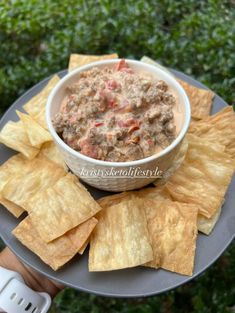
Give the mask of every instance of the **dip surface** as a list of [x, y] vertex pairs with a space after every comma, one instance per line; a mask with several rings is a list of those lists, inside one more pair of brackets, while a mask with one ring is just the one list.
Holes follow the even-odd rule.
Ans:
[[121, 60], [115, 68], [93, 68], [80, 74], [76, 83], [67, 88], [67, 93], [62, 102], [59, 113], [57, 113], [53, 121], [54, 127], [65, 143], [75, 150], [89, 157], [101, 160], [117, 162], [131, 161], [141, 159], [155, 154], [168, 146], [176, 137], [181, 129], [183, 121], [183, 114], [180, 110], [177, 95], [169, 87], [165, 82], [145, 72], [136, 72], [127, 65], [125, 60]]

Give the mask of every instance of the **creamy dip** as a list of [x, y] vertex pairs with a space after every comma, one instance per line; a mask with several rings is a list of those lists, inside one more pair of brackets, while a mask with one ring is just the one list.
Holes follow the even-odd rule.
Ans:
[[177, 136], [182, 128], [183, 120], [183, 115], [179, 101], [176, 92], [163, 81], [145, 72], [136, 72], [128, 66], [125, 60], [121, 60], [115, 68], [93, 68], [80, 74], [78, 78], [77, 82], [67, 88], [67, 93], [62, 102], [59, 113], [55, 116], [53, 123], [57, 132], [66, 143], [75, 150], [83, 154], [96, 159], [116, 162], [138, 160], [152, 155], [167, 147]]

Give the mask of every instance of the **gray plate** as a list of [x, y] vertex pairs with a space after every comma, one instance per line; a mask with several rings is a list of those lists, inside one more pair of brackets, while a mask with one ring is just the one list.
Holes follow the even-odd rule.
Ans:
[[[207, 269], [221, 255], [231, 242], [235, 233], [235, 212], [234, 208], [235, 198], [235, 184], [234, 178], [226, 195], [226, 200], [222, 210], [222, 214], [214, 230], [210, 236], [199, 234], [197, 241], [194, 275], [191, 277], [184, 276], [163, 270], [158, 270], [142, 267], [109, 272], [95, 273], [89, 273], [87, 268], [88, 260], [87, 252], [81, 257], [77, 256], [60, 270], [56, 273], [46, 265], [34, 254], [22, 245], [12, 236], [11, 232], [20, 221], [7, 212], [3, 206], [0, 206], [0, 235], [5, 242], [23, 262], [50, 278], [58, 281], [65, 285], [87, 292], [105, 296], [120, 297], [140, 297], [158, 294], [174, 288], [183, 284], [194, 278]], [[27, 102], [30, 98], [38, 93], [45, 85], [49, 78], [47, 78], [32, 88], [15, 102], [5, 114], [0, 122], [0, 130], [8, 120], [16, 120], [18, 119], [15, 113], [16, 109], [22, 109], [23, 104]], [[15, 152], [0, 144], [0, 163], [6, 161]], [[189, 77], [177, 71], [173, 71], [175, 75], [191, 84], [204, 88], [206, 87]], [[216, 96], [214, 102], [213, 109], [213, 113], [217, 112], [223, 107], [227, 105], [220, 97]], [[95, 198], [99, 198], [109, 193], [89, 188]], [[59, 73], [61, 77], [66, 74], [65, 70]]]

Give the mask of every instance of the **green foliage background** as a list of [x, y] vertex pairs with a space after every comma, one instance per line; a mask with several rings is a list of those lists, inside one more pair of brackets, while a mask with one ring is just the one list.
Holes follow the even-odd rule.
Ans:
[[69, 53], [74, 52], [97, 54], [112, 52], [118, 52], [121, 57], [139, 58], [145, 54], [160, 61], [165, 65], [181, 70], [205, 83], [229, 102], [234, 101], [235, 89], [235, 5], [234, 0], [183, 0], [179, 1], [171, 0], [83, 0], [0, 0], [0, 91], [1, 111], [5, 109], [21, 94], [29, 87], [50, 74], [67, 67]]
[[[136, 58], [147, 55], [167, 66], [180, 70], [196, 78], [208, 86], [230, 103], [234, 102], [235, 92], [235, 0], [183, 0], [179, 1], [173, 0], [93, 0], [0, 0], [0, 114], [4, 112], [12, 103], [20, 95], [30, 87], [47, 76], [67, 67], [69, 53], [103, 54], [101, 53], [117, 52], [121, 57]], [[124, 300], [108, 299], [85, 294], [69, 289], [61, 293], [56, 299], [50, 312], [90, 312], [95, 313], [104, 312], [141, 313], [162, 312], [166, 313], [177, 312], [218, 313], [235, 312], [235, 288], [234, 284], [235, 268], [235, 248], [231, 247], [216, 264], [197, 280], [166, 294], [146, 299]]]

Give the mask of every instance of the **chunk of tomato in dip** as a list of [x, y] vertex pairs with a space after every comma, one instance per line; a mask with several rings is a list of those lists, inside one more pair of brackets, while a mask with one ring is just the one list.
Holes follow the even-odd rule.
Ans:
[[77, 82], [67, 88], [67, 93], [62, 102], [59, 113], [57, 113], [53, 121], [54, 127], [65, 143], [75, 150], [89, 157], [101, 160], [117, 162], [129, 161], [141, 159], [152, 155], [160, 151], [169, 145], [176, 137], [181, 127], [181, 119], [178, 111], [179, 105], [177, 96], [164, 81], [160, 80], [145, 72], [137, 72], [130, 68], [123, 58], [117, 65], [112, 68], [108, 67], [100, 68], [95, 67], [90, 70], [80, 73]]

